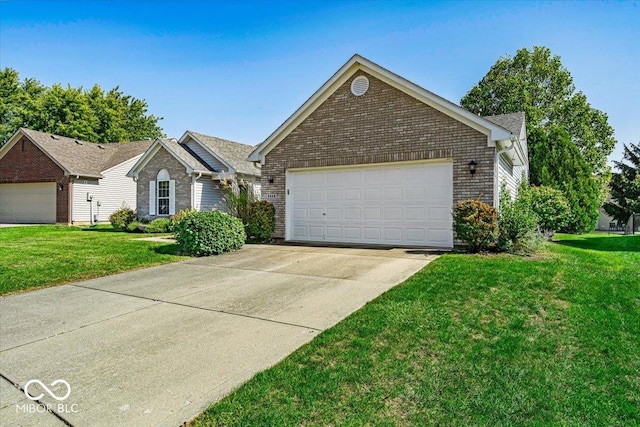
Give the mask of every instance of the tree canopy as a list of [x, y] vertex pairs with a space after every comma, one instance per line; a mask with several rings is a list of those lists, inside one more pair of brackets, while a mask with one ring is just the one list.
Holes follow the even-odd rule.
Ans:
[[621, 223], [626, 223], [632, 215], [640, 213], [640, 143], [636, 144], [624, 145], [624, 153], [622, 161], [615, 161], [614, 163], [619, 172], [614, 174], [610, 183], [611, 202], [605, 203], [604, 206], [605, 211], [617, 221]]
[[598, 208], [600, 204], [600, 188], [597, 178], [592, 175], [590, 167], [580, 154], [577, 147], [572, 143], [568, 134], [562, 127], [552, 127], [547, 131], [540, 129], [533, 129], [528, 135], [528, 139], [531, 163], [538, 166], [531, 169], [530, 178], [532, 184], [539, 186], [548, 186], [562, 191], [569, 204], [571, 214], [566, 225], [558, 231], [577, 233], [588, 232], [594, 230], [598, 217]]
[[147, 113], [148, 104], [144, 101], [125, 94], [117, 87], [106, 92], [97, 85], [88, 90], [55, 84], [50, 87], [44, 86], [34, 79], [28, 78], [21, 81], [18, 72], [10, 68], [0, 69], [0, 147], [21, 127], [99, 143], [151, 139], [164, 136], [162, 129], [157, 123], [163, 119]]
[[571, 74], [562, 64], [559, 56], [555, 55], [546, 47], [534, 46], [531, 51], [525, 48], [518, 50], [514, 57], [508, 56], [499, 58], [484, 77], [461, 99], [461, 105], [472, 112], [485, 116], [523, 111], [526, 116], [528, 133], [533, 129], [559, 126], [565, 129], [594, 173], [603, 175], [608, 173], [607, 157], [612, 151], [616, 143], [607, 115], [591, 106], [582, 92], [576, 91]]

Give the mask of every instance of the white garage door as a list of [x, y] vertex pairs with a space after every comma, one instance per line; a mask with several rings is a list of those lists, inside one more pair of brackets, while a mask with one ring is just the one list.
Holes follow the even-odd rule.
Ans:
[[435, 163], [397, 163], [367, 167], [288, 171], [287, 177], [287, 222], [286, 239], [294, 241], [336, 242], [393, 245], [453, 247], [452, 219], [453, 189], [452, 162]]
[[0, 184], [0, 223], [56, 223], [56, 184], [52, 182], [50, 183], [8, 184]]

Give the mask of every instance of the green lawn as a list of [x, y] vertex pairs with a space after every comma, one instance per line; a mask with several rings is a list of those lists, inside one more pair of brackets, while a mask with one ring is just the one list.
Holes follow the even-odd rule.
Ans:
[[533, 258], [504, 255], [481, 256], [458, 254], [445, 255], [402, 284], [372, 302], [277, 365], [261, 373], [196, 419], [194, 425], [236, 426], [353, 425], [419, 426], [430, 425], [640, 425], [640, 236], [588, 235], [580, 236], [557, 235], [559, 242], [546, 244], [543, 251]]
[[110, 227], [85, 228], [58, 226], [35, 226], [28, 227], [0, 228], [0, 295], [33, 288], [50, 286], [112, 274], [133, 269], [172, 262], [183, 258], [176, 255], [177, 246], [171, 244], [134, 240], [148, 235], [114, 232]]

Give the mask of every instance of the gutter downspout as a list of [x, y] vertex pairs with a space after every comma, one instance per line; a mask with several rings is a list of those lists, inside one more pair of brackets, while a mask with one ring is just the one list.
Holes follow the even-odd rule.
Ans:
[[500, 187], [501, 183], [499, 181], [499, 162], [501, 154], [512, 150], [515, 146], [516, 138], [510, 139], [511, 145], [508, 147], [501, 149], [503, 150], [496, 151], [495, 155], [494, 164], [494, 207], [499, 210]]

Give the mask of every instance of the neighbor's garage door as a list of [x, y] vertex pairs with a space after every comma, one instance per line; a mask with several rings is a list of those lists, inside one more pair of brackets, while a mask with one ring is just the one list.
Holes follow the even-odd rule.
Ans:
[[0, 223], [56, 223], [56, 183], [51, 183], [8, 184], [0, 184]]
[[453, 247], [452, 219], [453, 189], [452, 162], [411, 164], [397, 163], [367, 167], [288, 171], [287, 177], [287, 239], [295, 241], [338, 242], [351, 243]]

